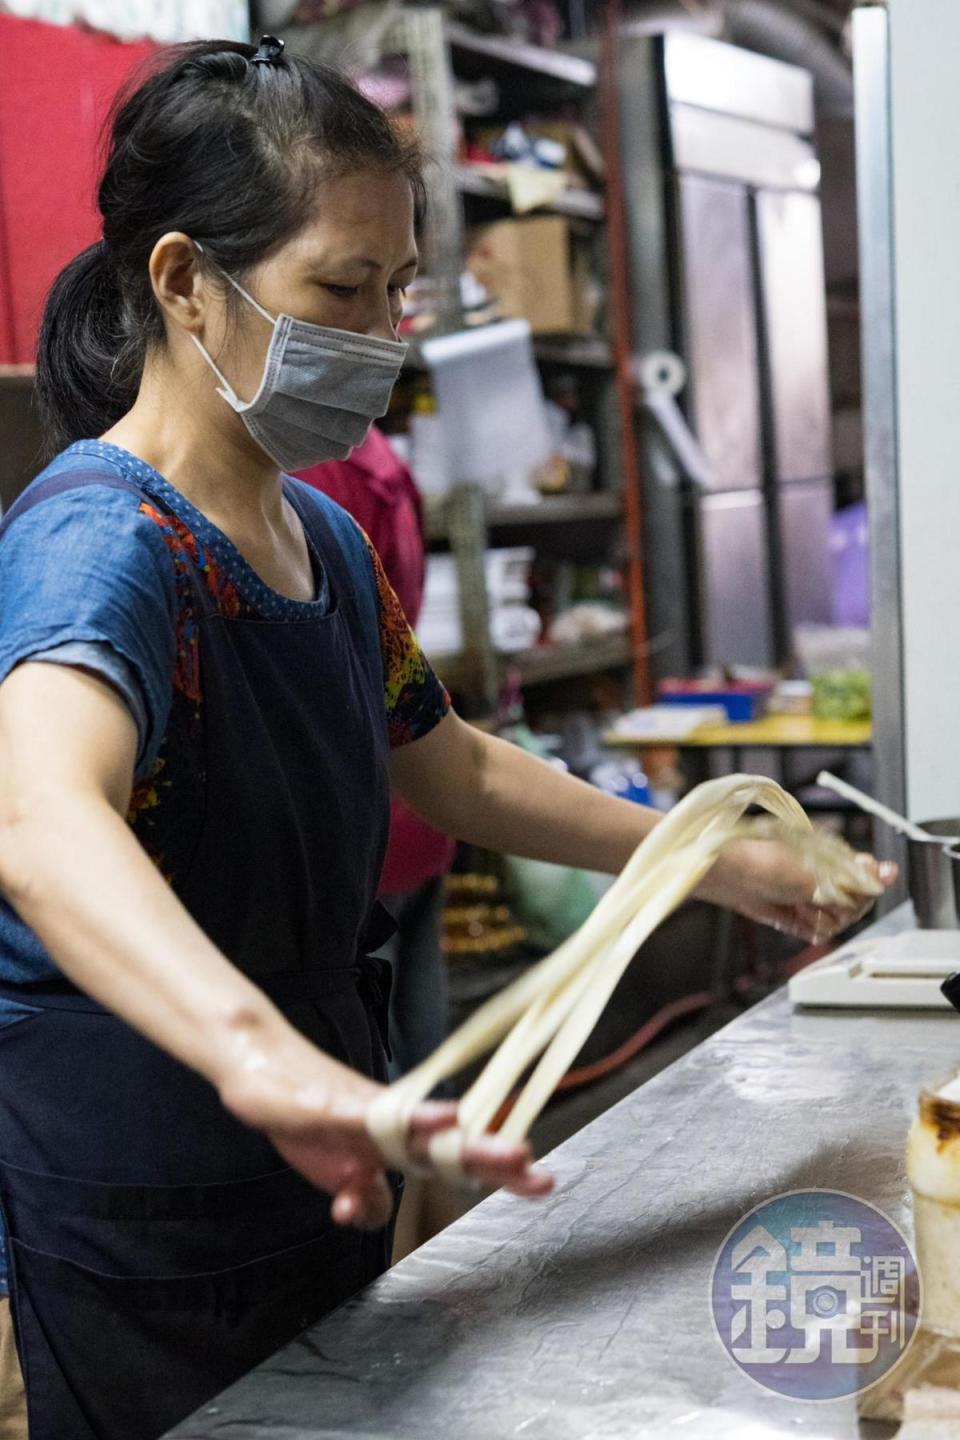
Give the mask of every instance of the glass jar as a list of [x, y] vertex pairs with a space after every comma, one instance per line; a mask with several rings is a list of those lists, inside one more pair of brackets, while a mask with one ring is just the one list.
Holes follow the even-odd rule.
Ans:
[[913, 1192], [916, 1255], [923, 1288], [923, 1318], [926, 1326], [952, 1335], [960, 1335], [960, 1073], [938, 1086], [920, 1091], [918, 1114], [911, 1127], [907, 1148], [907, 1176]]

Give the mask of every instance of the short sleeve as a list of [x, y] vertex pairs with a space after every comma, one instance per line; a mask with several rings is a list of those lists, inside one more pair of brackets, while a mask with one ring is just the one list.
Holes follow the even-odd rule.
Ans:
[[162, 538], [153, 522], [141, 512], [135, 495], [109, 487], [86, 486], [42, 500], [12, 523], [0, 542], [0, 682], [21, 662], [67, 644], [84, 643], [108, 646], [135, 675], [146, 714], [145, 756], [152, 761], [165, 732], [169, 711], [175, 647], [175, 594], [173, 568]]
[[367, 540], [374, 571], [378, 600], [380, 637], [384, 673], [385, 701], [390, 747], [396, 748], [423, 737], [441, 721], [450, 709], [449, 695], [427, 660], [388, 580], [376, 551]]
[[148, 742], [148, 719], [141, 686], [137, 675], [127, 661], [111, 646], [102, 642], [69, 641], [49, 649], [33, 653], [30, 660], [35, 663], [48, 663], [83, 669], [93, 673], [115, 690], [126, 705], [136, 725], [138, 740], [137, 763], [136, 768], [138, 776], [145, 768], [146, 750]]

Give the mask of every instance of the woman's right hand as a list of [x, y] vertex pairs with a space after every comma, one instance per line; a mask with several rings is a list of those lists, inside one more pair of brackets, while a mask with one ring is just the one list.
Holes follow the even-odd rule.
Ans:
[[[390, 1220], [392, 1198], [381, 1153], [365, 1127], [367, 1108], [383, 1087], [322, 1053], [294, 1031], [278, 1049], [248, 1044], [219, 1087], [222, 1102], [238, 1119], [264, 1132], [287, 1163], [333, 1197], [333, 1217], [336, 1223], [374, 1229]], [[521, 1196], [544, 1196], [553, 1189], [553, 1176], [533, 1166], [533, 1155], [527, 1142], [505, 1141], [492, 1134], [466, 1143], [463, 1155], [464, 1171], [481, 1186], [495, 1188], [503, 1187]], [[407, 1139], [411, 1162], [422, 1168], [430, 1168], [428, 1148], [431, 1136], [456, 1124], [457, 1108], [454, 1102], [425, 1102], [414, 1110]]]

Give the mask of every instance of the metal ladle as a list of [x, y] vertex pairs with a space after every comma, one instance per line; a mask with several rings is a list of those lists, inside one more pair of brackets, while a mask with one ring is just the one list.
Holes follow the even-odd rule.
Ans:
[[897, 831], [912, 839], [922, 842], [928, 842], [938, 838], [864, 792], [826, 771], [821, 771], [817, 778], [817, 784], [833, 791], [840, 796], [850, 801], [863, 811], [883, 821]]
[[955, 848], [960, 842], [960, 818], [929, 822], [930, 829], [918, 825], [846, 782], [825, 771], [818, 776], [818, 784], [836, 793], [885, 823], [907, 839], [909, 893], [913, 902], [918, 928], [925, 930], [960, 930], [960, 852]]

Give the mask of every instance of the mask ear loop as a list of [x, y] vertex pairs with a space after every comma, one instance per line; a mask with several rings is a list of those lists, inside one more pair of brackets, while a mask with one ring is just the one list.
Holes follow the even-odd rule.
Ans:
[[217, 392], [231, 407], [239, 413], [242, 402], [207, 350], [197, 336], [191, 333], [191, 339], [220, 382]]
[[[198, 337], [191, 332], [191, 339], [221, 383], [221, 387], [218, 392], [238, 413], [245, 404], [237, 394]], [[277, 318], [273, 316], [252, 297], [228, 272], [221, 270], [222, 274], [250, 305], [255, 309], [272, 325], [276, 328]], [[198, 241], [193, 240], [194, 247], [201, 255], [205, 254], [203, 246]]]
[[[245, 300], [273, 325], [277, 323], [278, 317], [272, 315], [249, 294], [229, 273], [218, 266], [225, 278], [241, 295]], [[203, 246], [194, 239], [193, 243], [196, 249], [201, 255], [205, 254]]]

